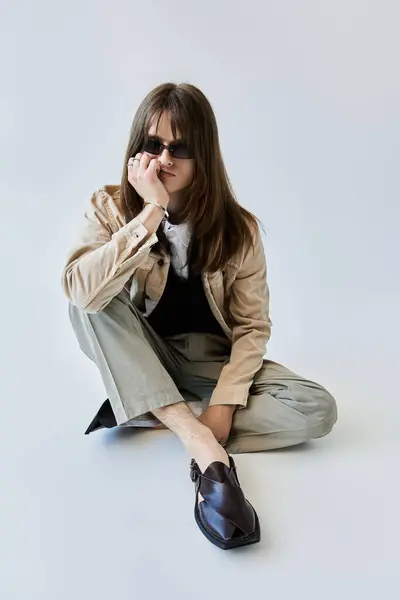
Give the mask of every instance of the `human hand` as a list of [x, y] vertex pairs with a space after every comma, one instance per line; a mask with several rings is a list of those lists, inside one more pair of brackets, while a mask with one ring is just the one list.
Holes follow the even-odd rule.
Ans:
[[134, 160], [130, 157], [128, 164], [128, 181], [134, 188], [144, 201], [155, 201], [167, 208], [169, 201], [169, 195], [167, 190], [162, 182], [159, 178], [160, 166], [157, 159], [151, 159], [147, 154], [137, 153]]
[[212, 405], [207, 408], [204, 413], [200, 415], [199, 420], [201, 422], [209, 428], [213, 433], [218, 442], [224, 445], [228, 439], [232, 424], [233, 416], [236, 409], [236, 405]]

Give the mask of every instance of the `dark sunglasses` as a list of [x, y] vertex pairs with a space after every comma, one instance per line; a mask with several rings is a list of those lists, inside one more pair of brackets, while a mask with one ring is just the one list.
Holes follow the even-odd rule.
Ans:
[[159, 155], [163, 152], [164, 148], [168, 149], [172, 156], [178, 159], [186, 159], [193, 158], [193, 155], [188, 146], [184, 142], [179, 142], [167, 145], [162, 143], [155, 139], [145, 139], [143, 146], [142, 152], [146, 152], [155, 155]]

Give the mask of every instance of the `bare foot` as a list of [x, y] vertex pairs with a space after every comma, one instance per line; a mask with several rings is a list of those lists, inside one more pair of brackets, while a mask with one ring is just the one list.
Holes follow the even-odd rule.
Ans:
[[227, 441], [231, 429], [232, 423], [233, 415], [237, 405], [211, 405], [203, 412], [198, 419], [212, 431], [217, 441], [223, 444]]

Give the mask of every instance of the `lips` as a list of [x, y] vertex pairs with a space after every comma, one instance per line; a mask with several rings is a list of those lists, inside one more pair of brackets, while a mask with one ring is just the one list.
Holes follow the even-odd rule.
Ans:
[[161, 173], [164, 174], [171, 176], [175, 176], [175, 174], [170, 172], [163, 169], [161, 169]]

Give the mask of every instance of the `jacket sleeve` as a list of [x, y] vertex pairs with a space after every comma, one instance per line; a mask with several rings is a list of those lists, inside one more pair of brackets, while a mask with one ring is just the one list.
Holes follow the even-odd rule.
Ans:
[[68, 299], [75, 305], [89, 313], [100, 312], [122, 289], [127, 281], [158, 239], [155, 233], [150, 236], [145, 226], [136, 217], [122, 227], [114, 234], [110, 226], [106, 208], [101, 198], [102, 190], [96, 190], [92, 195], [89, 205], [84, 214], [83, 221], [76, 237], [75, 244], [68, 254], [62, 274], [62, 287]]
[[267, 282], [267, 270], [264, 250], [259, 229], [258, 228], [255, 238], [254, 251], [251, 247], [245, 253], [242, 264], [232, 285], [229, 306], [229, 311], [233, 324], [233, 330], [231, 354], [229, 363], [224, 366], [210, 401], [210, 405], [221, 404], [236, 404], [240, 408], [246, 407], [250, 387], [256, 373], [262, 366], [267, 344], [270, 337], [272, 324], [269, 317], [269, 288]]

